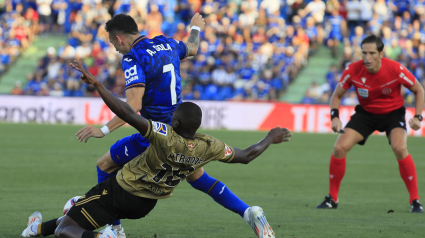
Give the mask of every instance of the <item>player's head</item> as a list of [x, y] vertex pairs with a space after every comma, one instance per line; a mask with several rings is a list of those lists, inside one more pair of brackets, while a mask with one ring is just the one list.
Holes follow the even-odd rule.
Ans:
[[173, 128], [178, 134], [183, 135], [181, 134], [188, 135], [194, 135], [201, 124], [202, 118], [202, 112], [200, 108], [197, 104], [190, 102], [184, 102], [177, 106], [177, 107], [173, 114], [172, 123]]
[[136, 22], [131, 16], [123, 14], [117, 14], [113, 18], [106, 22], [105, 26], [105, 30], [109, 33], [109, 38], [110, 42], [114, 45], [115, 49], [123, 55], [128, 53], [131, 49], [132, 44], [135, 38], [139, 37], [140, 35], [138, 31], [138, 27]]
[[383, 58], [384, 54], [383, 50], [384, 46], [384, 45], [381, 38], [374, 35], [371, 35], [367, 37], [361, 42], [362, 56], [363, 63], [368, 71], [372, 73], [374, 73], [378, 72], [381, 66], [381, 59]]

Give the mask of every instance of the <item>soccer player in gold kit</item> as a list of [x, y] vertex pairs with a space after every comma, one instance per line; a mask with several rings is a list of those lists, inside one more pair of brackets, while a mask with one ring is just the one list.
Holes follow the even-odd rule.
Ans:
[[[147, 215], [155, 207], [157, 200], [170, 197], [175, 187], [184, 179], [195, 180], [203, 174], [202, 167], [210, 161], [216, 160], [228, 163], [248, 163], [257, 157], [271, 145], [287, 141], [292, 134], [288, 129], [278, 127], [271, 130], [263, 140], [243, 150], [229, 146], [217, 139], [208, 135], [196, 133], [201, 124], [202, 116], [202, 111], [195, 103], [185, 102], [179, 105], [173, 114], [172, 127], [164, 123], [147, 120], [139, 115], [127, 104], [114, 96], [92, 75], [77, 61], [70, 65], [82, 73], [81, 79], [88, 84], [93, 84], [109, 108], [120, 118], [138, 130], [151, 143], [148, 149], [123, 167], [117, 175], [97, 185], [79, 199], [65, 216], [42, 223], [40, 213], [36, 212], [30, 218], [27, 229], [25, 229], [22, 235], [27, 237], [41, 235], [45, 236], [53, 234], [57, 237], [64, 238], [81, 238], [106, 237], [117, 238], [116, 233], [111, 229], [105, 229], [103, 234], [92, 231], [116, 219], [138, 219]], [[259, 237], [271, 238], [275, 236], [260, 207], [252, 206], [247, 221]]]

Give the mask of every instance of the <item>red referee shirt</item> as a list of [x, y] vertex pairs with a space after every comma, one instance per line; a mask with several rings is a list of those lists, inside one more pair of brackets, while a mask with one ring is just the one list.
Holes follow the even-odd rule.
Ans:
[[416, 82], [415, 78], [404, 66], [397, 62], [386, 58], [382, 58], [380, 71], [374, 74], [369, 73], [361, 60], [350, 64], [344, 71], [340, 80], [339, 83], [346, 91], [353, 85], [354, 86], [361, 106], [367, 111], [374, 114], [386, 114], [403, 106], [404, 104], [404, 100], [401, 94], [401, 84], [408, 88], [412, 87]]

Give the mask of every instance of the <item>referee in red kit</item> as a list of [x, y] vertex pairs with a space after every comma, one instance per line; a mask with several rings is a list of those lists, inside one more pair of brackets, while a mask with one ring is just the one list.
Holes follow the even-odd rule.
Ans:
[[[409, 120], [409, 126], [414, 130], [420, 129], [424, 102], [424, 91], [421, 85], [415, 78], [404, 66], [397, 62], [383, 57], [383, 51], [384, 45], [380, 37], [373, 35], [367, 37], [361, 42], [362, 60], [350, 64], [344, 71], [338, 85], [333, 94], [330, 102], [332, 126], [333, 132], [341, 132], [334, 146], [334, 150], [330, 161], [329, 172], [330, 184], [329, 193], [323, 202], [315, 207], [323, 209], [338, 208], [338, 191], [346, 169], [346, 156], [349, 150], [356, 144], [364, 145], [369, 135], [376, 130], [386, 133], [393, 151], [398, 161], [400, 174], [410, 195], [411, 212], [417, 213], [423, 212], [423, 208], [419, 201], [415, 163], [407, 150], [407, 138], [404, 101], [400, 91], [402, 85], [409, 89], [415, 96], [415, 116]], [[354, 114], [343, 130], [338, 111], [343, 94], [353, 85], [356, 91], [360, 105], [356, 106]]]

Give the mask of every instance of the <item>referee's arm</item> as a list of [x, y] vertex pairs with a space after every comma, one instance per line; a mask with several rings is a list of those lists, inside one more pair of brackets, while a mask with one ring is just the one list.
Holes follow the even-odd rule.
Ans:
[[[342, 84], [338, 84], [330, 100], [330, 106], [331, 110], [334, 109], [340, 110], [339, 109], [341, 104], [342, 98], [346, 91], [341, 85]], [[332, 130], [335, 132], [340, 132], [340, 131], [342, 128], [342, 124], [339, 118], [340, 117], [334, 117], [332, 120]]]
[[[415, 115], [422, 115], [423, 108], [424, 104], [424, 90], [422, 86], [418, 80], [416, 80], [415, 84], [411, 87], [409, 89], [415, 96]], [[416, 117], [411, 119], [410, 118], [409, 123], [410, 127], [414, 130], [416, 130], [420, 129], [421, 125], [421, 121], [417, 118]]]

